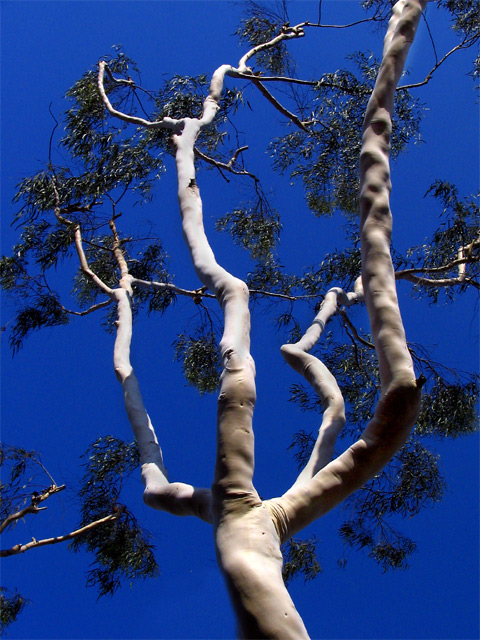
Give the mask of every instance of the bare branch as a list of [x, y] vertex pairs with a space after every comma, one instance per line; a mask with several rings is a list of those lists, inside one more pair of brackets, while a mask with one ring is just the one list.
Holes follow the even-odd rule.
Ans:
[[107, 306], [111, 304], [113, 300], [109, 299], [93, 305], [87, 309], [82, 311], [76, 311], [69, 309], [64, 306], [57, 300], [55, 301], [65, 313], [76, 316], [85, 316]]
[[81, 267], [84, 273], [105, 293], [111, 297], [113, 294], [113, 290], [109, 287], [90, 269], [83, 249], [83, 245], [80, 225], [64, 217], [61, 213], [59, 195], [55, 182], [56, 178], [54, 176], [52, 183], [55, 195], [55, 200], [54, 213], [57, 220], [62, 224], [74, 228], [74, 234], [75, 244]]
[[24, 544], [18, 544], [8, 549], [0, 551], [0, 557], [6, 557], [19, 554], [32, 549], [48, 545], [55, 544], [70, 540], [102, 524], [115, 520], [119, 517], [120, 513], [114, 513], [91, 523], [66, 535], [43, 539], [38, 541], [33, 538], [31, 542]]
[[243, 147], [237, 150], [231, 160], [227, 163], [225, 163], [210, 157], [205, 154], [197, 148], [194, 149], [194, 152], [197, 157], [211, 165], [216, 167], [216, 168], [224, 170], [236, 175], [245, 176], [252, 178], [256, 182], [260, 181], [255, 175], [244, 169], [240, 170], [234, 169], [232, 165], [234, 164], [239, 153], [249, 147]]
[[435, 71], [454, 53], [459, 50], [466, 48], [472, 45], [479, 38], [477, 37], [469, 38], [465, 37], [463, 41], [454, 47], [448, 52], [438, 61], [436, 63], [428, 73], [423, 81], [417, 83], [413, 83], [399, 86], [396, 91], [405, 90], [421, 87], [427, 84], [430, 80]]
[[[166, 117], [159, 121], [152, 122], [144, 119], [122, 113], [114, 108], [111, 104], [106, 93], [104, 85], [104, 79], [105, 71], [108, 66], [105, 61], [100, 61], [99, 63], [98, 86], [100, 94], [106, 108], [111, 115], [131, 124], [135, 124], [150, 129], [168, 129], [176, 131], [181, 124], [181, 121]], [[133, 81], [119, 80], [114, 78], [110, 72], [108, 77], [121, 84], [134, 85]]]
[[309, 130], [301, 120], [296, 115], [292, 113], [284, 107], [278, 101], [263, 85], [259, 80], [252, 78], [252, 82], [259, 90], [262, 94], [279, 112], [290, 120], [297, 126], [304, 131], [309, 132]]
[[132, 285], [137, 285], [146, 289], [155, 289], [161, 291], [171, 291], [174, 293], [187, 296], [192, 298], [196, 301], [204, 297], [209, 298], [216, 299], [215, 295], [211, 293], [206, 293], [206, 289], [204, 287], [194, 290], [189, 290], [183, 289], [171, 283], [164, 283], [153, 281], [146, 281], [132, 277]]
[[338, 313], [342, 317], [344, 324], [350, 331], [355, 339], [361, 344], [367, 347], [367, 348], [374, 349], [374, 345], [360, 336], [356, 328], [350, 320], [347, 314], [344, 309], [339, 309]]
[[[217, 299], [215, 295], [211, 293], [207, 293], [207, 289], [204, 287], [194, 290], [187, 290], [179, 287], [171, 283], [164, 283], [153, 281], [146, 281], [132, 277], [132, 285], [137, 285], [143, 288], [150, 289], [156, 289], [160, 291], [164, 291], [168, 290], [180, 295], [191, 297], [196, 301], [203, 298]], [[320, 298], [317, 294], [293, 295], [284, 294], [256, 289], [249, 289], [250, 295], [259, 295], [267, 297], [277, 298], [281, 300], [292, 301], [290, 302], [301, 300], [316, 299]]]
[[46, 509], [46, 507], [38, 507], [39, 504], [54, 494], [62, 491], [65, 489], [65, 485], [58, 486], [54, 484], [38, 494], [32, 495], [31, 504], [16, 512], [10, 515], [4, 520], [0, 526], [0, 534], [9, 526], [30, 513], [35, 514], [42, 510]]

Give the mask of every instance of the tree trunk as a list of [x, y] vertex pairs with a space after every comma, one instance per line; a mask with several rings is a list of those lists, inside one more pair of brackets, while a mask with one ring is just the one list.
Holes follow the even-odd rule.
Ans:
[[[282, 497], [262, 501], [253, 485], [254, 455], [253, 414], [256, 396], [254, 362], [250, 354], [250, 319], [247, 287], [218, 264], [204, 232], [201, 200], [194, 167], [194, 145], [201, 128], [211, 123], [219, 107], [225, 75], [248, 78], [252, 73], [245, 64], [252, 55], [285, 39], [303, 36], [306, 23], [293, 27], [285, 26], [279, 36], [251, 50], [241, 59], [237, 69], [223, 64], [213, 75], [201, 117], [152, 123], [124, 115], [113, 109], [103, 89], [104, 62], [100, 64], [99, 85], [107, 109], [118, 118], [150, 128], [167, 127], [173, 131], [183, 233], [199, 280], [216, 296], [224, 314], [224, 331], [220, 346], [223, 365], [217, 415], [217, 451], [212, 492], [180, 483], [169, 483], [158, 442], [143, 404], [129, 359], [131, 316], [126, 266], [120, 289], [114, 293], [120, 311], [114, 367], [123, 386], [127, 410], [142, 454], [146, 504], [181, 515], [195, 515], [213, 523], [216, 553], [236, 614], [241, 638], [308, 639], [307, 631], [283, 583], [281, 543], [335, 506], [377, 473], [406, 441], [418, 413], [420, 393], [407, 347], [396, 294], [394, 273], [390, 254], [391, 216], [389, 203], [390, 185], [389, 159], [391, 122], [395, 89], [426, 0], [399, 0], [394, 7], [385, 40], [382, 64], [366, 111], [360, 162], [362, 275], [354, 293], [331, 289], [311, 327], [296, 345], [285, 345], [281, 351], [288, 362], [310, 382], [324, 403], [324, 418], [311, 459], [293, 486]], [[345, 421], [342, 394], [332, 374], [309, 352], [322, 333], [325, 325], [341, 304], [351, 304], [365, 297], [379, 363], [382, 394], [374, 415], [360, 439], [335, 460], [330, 461], [335, 440]]]

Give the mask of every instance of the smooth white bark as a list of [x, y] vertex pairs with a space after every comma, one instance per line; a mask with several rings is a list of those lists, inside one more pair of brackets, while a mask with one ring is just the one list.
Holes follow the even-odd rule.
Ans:
[[420, 386], [415, 379], [412, 360], [408, 350], [396, 293], [394, 272], [390, 254], [390, 244], [392, 217], [389, 204], [390, 184], [389, 154], [392, 111], [396, 85], [402, 72], [404, 63], [426, 0], [400, 0], [394, 7], [385, 40], [383, 59], [372, 95], [365, 115], [360, 163], [361, 181], [361, 221], [362, 283], [380, 369], [380, 378], [382, 393], [373, 418], [358, 441], [337, 458], [318, 471], [311, 479], [297, 483], [281, 497], [271, 501], [270, 506], [277, 519], [276, 526], [282, 539], [286, 539], [338, 504], [372, 477], [388, 462], [408, 438], [419, 411]]
[[337, 312], [340, 305], [349, 306], [363, 300], [363, 291], [359, 277], [354, 291], [347, 294], [340, 288], [333, 288], [327, 293], [313, 322], [299, 341], [294, 344], [286, 344], [282, 346], [281, 352], [286, 361], [301, 375], [310, 383], [320, 399], [324, 410], [322, 421], [315, 444], [308, 462], [299, 475], [292, 488], [304, 484], [316, 475], [332, 458], [336, 440], [345, 423], [345, 410], [343, 396], [335, 378], [324, 364], [316, 357], [308, 353], [317, 343], [324, 331], [326, 324]]
[[[343, 305], [352, 303], [361, 297], [361, 289], [347, 295], [339, 289], [330, 290], [313, 324], [297, 345], [286, 345], [281, 349], [288, 362], [311, 382], [325, 406], [324, 418], [313, 457], [292, 488], [279, 498], [262, 501], [253, 485], [254, 456], [253, 413], [256, 398], [254, 362], [250, 354], [250, 319], [247, 286], [217, 263], [204, 231], [202, 205], [194, 167], [194, 145], [200, 129], [210, 123], [217, 113], [225, 76], [246, 77], [252, 73], [245, 63], [255, 53], [284, 39], [303, 36], [303, 25], [285, 28], [277, 38], [246, 53], [236, 69], [224, 64], [213, 74], [210, 89], [199, 118], [186, 118], [175, 122], [173, 138], [178, 178], [178, 193], [183, 233], [197, 274], [202, 284], [216, 296], [224, 313], [224, 331], [220, 346], [223, 363], [217, 414], [217, 453], [211, 495], [206, 491], [199, 499], [194, 488], [182, 485], [169, 484], [159, 446], [145, 408], [130, 363], [131, 317], [128, 275], [123, 276], [120, 289], [115, 292], [119, 315], [114, 367], [124, 389], [125, 404], [140, 447], [147, 503], [157, 508], [211, 514], [218, 561], [230, 593], [242, 638], [308, 639], [307, 631], [282, 581], [280, 543], [343, 500], [380, 470], [406, 440], [419, 409], [419, 394], [399, 312], [389, 246], [391, 228], [389, 154], [389, 141], [395, 88], [426, 0], [399, 1], [395, 6], [386, 37], [383, 60], [365, 118], [361, 163], [361, 214], [362, 282], [380, 367], [382, 395], [373, 418], [361, 438], [337, 459], [329, 462], [335, 438], [344, 423], [343, 397], [335, 380], [326, 367], [308, 352], [319, 338], [328, 319]], [[146, 127], [165, 126], [163, 122], [151, 123], [123, 115], [111, 107], [103, 87], [103, 70], [101, 66], [98, 84], [107, 109], [115, 116]]]

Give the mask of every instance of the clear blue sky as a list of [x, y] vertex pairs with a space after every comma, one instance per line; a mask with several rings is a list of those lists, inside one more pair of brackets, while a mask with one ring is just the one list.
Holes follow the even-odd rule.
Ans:
[[[1, 109], [2, 253], [8, 253], [17, 236], [9, 224], [15, 208], [10, 202], [17, 182], [46, 163], [52, 122], [48, 105], [59, 116], [64, 108], [62, 95], [85, 70], [119, 43], [140, 66], [144, 87], [156, 87], [168, 74], [210, 74], [222, 63], [236, 64], [241, 55], [234, 33], [242, 3], [195, 1], [105, 1], [1, 1], [2, 97]], [[325, 572], [306, 586], [300, 578], [292, 586], [292, 596], [313, 638], [478, 638], [478, 437], [451, 442], [434, 442], [449, 487], [444, 501], [403, 524], [403, 530], [419, 544], [407, 572], [385, 574], [367, 557], [349, 551], [347, 569], [337, 570], [336, 561], [343, 553], [336, 531], [343, 514], [339, 511], [329, 514], [308, 531], [320, 538], [319, 555]], [[130, 504], [138, 517], [154, 534], [161, 574], [158, 579], [123, 587], [112, 599], [96, 600], [96, 592], [84, 588], [90, 557], [71, 554], [63, 544], [32, 551], [3, 561], [1, 584], [16, 588], [32, 602], [9, 631], [10, 638], [129, 638], [231, 638], [235, 635], [234, 621], [216, 564], [210, 526], [149, 511], [143, 504], [139, 477], [129, 489]], [[40, 451], [45, 464], [56, 480], [74, 487], [81, 474], [78, 457], [93, 440], [107, 432], [128, 440], [131, 436], [112, 367], [112, 338], [99, 329], [93, 316], [64, 327], [44, 330], [28, 339], [23, 350], [12, 360], [6, 341], [2, 343], [2, 441]], [[420, 95], [429, 107], [422, 130], [425, 143], [412, 149], [393, 167], [395, 235], [399, 246], [419, 245], [434, 227], [438, 207], [422, 196], [435, 177], [450, 180], [466, 195], [478, 189], [478, 115], [468, 71], [472, 52], [450, 59]], [[190, 301], [179, 301], [170, 315], [140, 319], [134, 333], [133, 360], [172, 478], [204, 486], [210, 483], [214, 455], [215, 397], [202, 397], [186, 386], [170, 348], [178, 329], [184, 329], [192, 312]], [[268, 313], [254, 315], [252, 351], [257, 363], [258, 401], [255, 418], [257, 445], [257, 487], [264, 497], [281, 493], [294, 478], [295, 466], [287, 449], [295, 430], [315, 430], [318, 416], [302, 414], [287, 401], [289, 385], [297, 381], [279, 356], [280, 337], [270, 328]], [[271, 174], [262, 145], [267, 127], [277, 116], [251, 92], [252, 112], [246, 111], [239, 121], [250, 146], [248, 165], [262, 178], [284, 220], [280, 259], [293, 270], [322, 260], [323, 254], [341, 244], [341, 220], [320, 223], [307, 211], [299, 189]], [[408, 297], [408, 287], [401, 291], [408, 339], [437, 347], [436, 358], [470, 371], [478, 367], [478, 303], [472, 294], [457, 306], [445, 306], [440, 312]], [[152, 222], [172, 258], [176, 284], [190, 288], [198, 286], [183, 247], [178, 219], [174, 176], [171, 164], [154, 203], [134, 213], [141, 226]], [[364, 29], [311, 33], [290, 46], [299, 63], [299, 76], [336, 70], [347, 52], [366, 46]], [[2, 546], [63, 534], [76, 526], [77, 502], [73, 491], [48, 500], [48, 510], [17, 526]], [[213, 171], [199, 175], [207, 226], [240, 198]], [[423, 27], [408, 60], [413, 80], [421, 80], [434, 61], [427, 33]], [[247, 263], [226, 238], [213, 238], [219, 260], [242, 278]], [[344, 22], [355, 8], [354, 1], [324, 2], [324, 21]], [[430, 22], [439, 55], [456, 42], [430, 7]], [[293, 1], [291, 21], [316, 20], [317, 2]], [[366, 43], [381, 52], [381, 34]], [[3, 312], [2, 325], [9, 321], [9, 307]], [[306, 245], [301, 235], [306, 228], [309, 241]]]

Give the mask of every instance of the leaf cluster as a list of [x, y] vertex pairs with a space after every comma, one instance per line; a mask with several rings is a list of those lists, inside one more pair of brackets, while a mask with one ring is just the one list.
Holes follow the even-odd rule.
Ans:
[[[416, 287], [418, 294], [427, 296], [436, 303], [442, 291], [448, 300], [452, 300], [456, 291], [464, 292], [472, 280], [478, 282], [480, 278], [480, 255], [479, 246], [475, 247], [472, 243], [479, 240], [480, 216], [476, 197], [459, 198], [458, 188], [446, 181], [437, 180], [430, 186], [425, 195], [430, 195], [442, 204], [441, 216], [442, 222], [430, 239], [426, 240], [423, 245], [411, 248], [407, 253], [406, 258], [397, 261], [396, 268], [411, 268], [424, 269], [445, 267], [457, 259], [459, 249], [465, 248], [466, 270], [469, 279], [458, 287], [426, 286], [419, 283]], [[436, 274], [425, 274], [430, 279], [459, 278], [458, 264], [447, 269], [443, 269]]]
[[113, 594], [121, 584], [122, 580], [131, 580], [139, 578], [154, 577], [158, 574], [158, 566], [155, 559], [149, 533], [144, 531], [133, 515], [119, 500], [121, 489], [125, 478], [139, 467], [139, 453], [135, 443], [129, 444], [111, 436], [105, 436], [97, 439], [83, 455], [86, 469], [79, 492], [81, 503], [81, 528], [108, 515], [116, 514], [116, 519], [90, 529], [73, 540], [69, 547], [77, 552], [84, 548], [94, 554], [95, 559], [88, 574], [87, 586], [97, 586], [100, 596]]
[[478, 379], [472, 379], [465, 383], [458, 382], [450, 383], [438, 377], [430, 390], [424, 393], [422, 400], [422, 408], [417, 420], [416, 433], [423, 436], [451, 437], [455, 438], [477, 432], [479, 428], [479, 419], [477, 408], [479, 389]]
[[408, 567], [408, 557], [415, 549], [415, 544], [391, 524], [392, 516], [411, 517], [418, 513], [427, 506], [442, 499], [445, 488], [445, 483], [439, 471], [436, 456], [420, 443], [416, 437], [411, 437], [388, 466], [348, 500], [344, 508], [353, 512], [355, 516], [340, 527], [340, 535], [348, 545], [360, 549], [367, 548], [369, 557], [375, 559], [385, 572], [389, 569], [404, 569]]
[[466, 37], [472, 40], [477, 40], [480, 36], [479, 6], [477, 0], [438, 0], [437, 5], [438, 8], [445, 8], [451, 14], [452, 26], [453, 30], [463, 37]]
[[334, 252], [326, 254], [324, 259], [319, 264], [307, 270], [298, 280], [298, 285], [307, 294], [320, 296], [324, 294], [331, 285], [342, 287], [345, 291], [351, 291], [355, 281], [361, 273], [361, 255], [359, 246], [354, 246], [341, 250], [335, 250]]
[[[167, 117], [178, 120], [186, 118], [197, 118], [201, 116], [205, 98], [209, 90], [209, 82], [206, 75], [192, 76], [186, 76], [174, 75], [173, 77], [165, 80], [162, 87], [155, 93], [152, 113], [150, 117], [151, 121], [157, 121]], [[203, 153], [211, 154], [217, 151], [227, 133], [222, 129], [230, 114], [235, 112], [242, 103], [242, 91], [235, 88], [225, 88], [219, 103], [219, 109], [213, 122], [201, 130], [195, 144]], [[170, 132], [164, 129], [156, 129], [145, 132], [145, 139], [148, 146], [153, 149], [160, 149], [168, 153], [172, 152], [170, 141]]]
[[0, 522], [2, 522], [11, 514], [15, 512], [24, 505], [32, 497], [32, 493], [45, 485], [40, 485], [38, 480], [39, 462], [39, 457], [36, 451], [29, 451], [23, 448], [10, 445], [0, 442], [0, 467], [1, 471], [0, 490]]
[[268, 259], [272, 254], [278, 240], [281, 226], [278, 212], [271, 207], [265, 197], [258, 197], [255, 201], [226, 214], [216, 221], [216, 230], [221, 231], [228, 231], [236, 244], [242, 246], [249, 251], [252, 259], [260, 261]]
[[21, 613], [26, 605], [29, 603], [29, 600], [23, 597], [20, 593], [15, 590], [14, 592], [4, 587], [0, 587], [0, 634], [3, 634], [7, 627], [13, 623]]
[[[251, 48], [269, 41], [280, 34], [282, 27], [288, 21], [284, 3], [281, 12], [279, 7], [251, 0], [244, 2], [243, 16], [236, 32], [241, 43], [247, 43]], [[254, 59], [256, 68], [272, 75], [291, 75], [294, 62], [285, 45], [282, 41], [275, 47], [266, 49], [257, 53]]]
[[174, 343], [175, 353], [175, 359], [181, 362], [184, 375], [189, 385], [193, 386], [199, 390], [201, 394], [215, 392], [218, 388], [221, 370], [222, 370], [217, 341], [213, 332], [209, 332], [205, 333], [201, 331], [192, 336], [184, 334], [180, 334]]
[[[139, 252], [137, 258], [127, 258], [127, 262], [130, 274], [137, 279], [150, 282], [167, 283], [171, 282], [172, 277], [167, 268], [168, 256], [160, 241], [156, 240]], [[166, 310], [176, 299], [175, 293], [168, 289], [154, 289], [153, 291], [144, 289], [140, 286], [135, 288], [134, 308], [137, 309], [146, 303], [148, 313], [157, 312], [163, 314]]]
[[65, 311], [60, 307], [56, 296], [48, 293], [35, 295], [31, 300], [31, 303], [24, 307], [17, 313], [15, 321], [10, 330], [9, 343], [14, 353], [18, 352], [23, 345], [25, 339], [30, 333], [43, 327], [49, 327], [65, 325], [69, 323], [69, 318]]
[[284, 558], [284, 562], [282, 570], [282, 576], [286, 586], [295, 578], [302, 574], [305, 582], [315, 578], [322, 570], [321, 566], [318, 561], [316, 550], [317, 540], [314, 535], [312, 538], [305, 540], [290, 538], [282, 547], [282, 553]]
[[[358, 160], [360, 151], [362, 125], [366, 106], [373, 88], [379, 64], [372, 56], [358, 51], [347, 58], [354, 70], [342, 69], [324, 75], [316, 84], [309, 115], [305, 117], [309, 125], [309, 131], [298, 130], [272, 140], [269, 149], [274, 168], [282, 173], [288, 171], [291, 180], [302, 179], [309, 208], [317, 215], [330, 215], [337, 209], [350, 216], [357, 215], [359, 209], [358, 200], [359, 178]], [[421, 104], [405, 90], [398, 92], [393, 117], [391, 143], [391, 156], [394, 160], [410, 141], [418, 139], [421, 114]]]
[[[386, 468], [346, 502], [345, 508], [355, 515], [342, 525], [340, 533], [349, 546], [367, 549], [369, 555], [384, 568], [406, 568], [408, 556], [415, 550], [415, 544], [391, 523], [397, 518], [413, 517], [428, 505], [441, 500], [446, 487], [438, 466], [438, 457], [418, 439], [425, 436], [456, 437], [478, 431], [476, 405], [478, 394], [478, 379], [474, 376], [461, 376], [456, 372], [436, 367], [431, 357], [421, 357], [413, 351], [416, 362], [429, 378], [425, 387], [424, 400], [414, 434]], [[319, 350], [322, 359], [336, 377], [346, 399], [347, 427], [343, 433], [356, 439], [372, 414], [378, 397], [376, 360], [372, 349], [353, 342], [350, 346], [332, 342], [331, 337], [326, 347]], [[307, 463], [315, 442], [313, 434], [302, 430], [294, 435], [291, 448], [300, 470]], [[320, 401], [310, 388], [297, 384], [291, 387], [291, 401], [296, 402], [302, 411], [323, 412]]]

